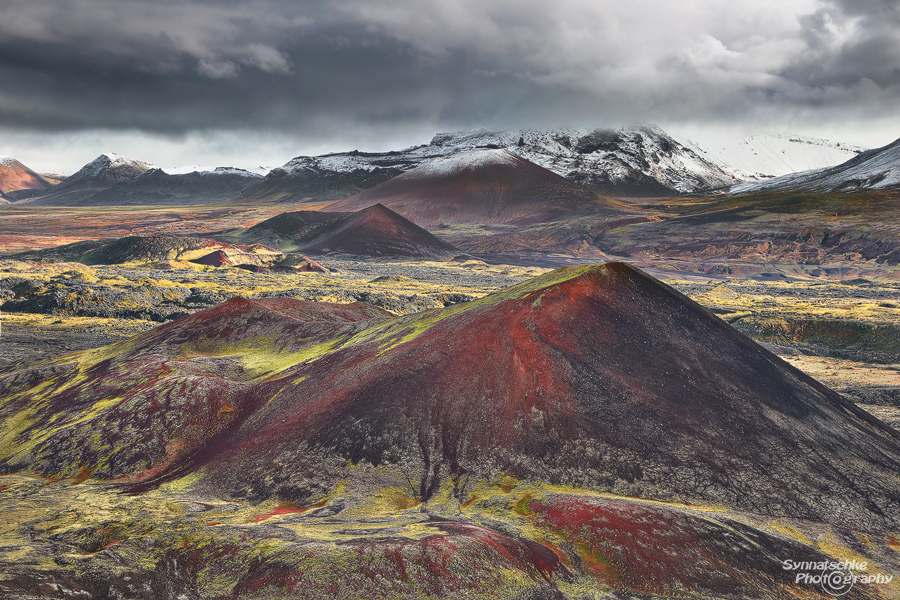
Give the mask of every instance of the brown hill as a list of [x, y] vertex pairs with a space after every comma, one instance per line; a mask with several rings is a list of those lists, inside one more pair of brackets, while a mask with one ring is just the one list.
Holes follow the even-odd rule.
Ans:
[[0, 193], [6, 193], [21, 190], [33, 190], [37, 192], [51, 188], [52, 184], [35, 172], [14, 158], [8, 157], [0, 157]]
[[624, 208], [623, 204], [583, 188], [544, 168], [504, 150], [479, 149], [438, 159], [416, 167], [396, 177], [329, 206], [329, 210], [357, 210], [379, 203], [424, 226], [477, 222], [507, 223], [512, 222], [525, 224], [549, 221], [559, 217], [609, 212]]
[[461, 250], [445, 242], [421, 227], [380, 204], [354, 212], [299, 211], [284, 213], [260, 223], [239, 234], [241, 240], [262, 242], [284, 250], [297, 250], [313, 253], [331, 252], [374, 257], [390, 257], [449, 258], [463, 254]]

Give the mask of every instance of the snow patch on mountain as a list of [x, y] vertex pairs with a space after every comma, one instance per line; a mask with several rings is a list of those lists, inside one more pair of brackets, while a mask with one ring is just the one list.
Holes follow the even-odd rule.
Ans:
[[15, 169], [21, 168], [22, 164], [14, 158], [9, 156], [0, 156], [0, 165], [10, 168]]
[[244, 169], [233, 167], [222, 167], [194, 164], [196, 165], [186, 165], [175, 167], [164, 167], [163, 170], [166, 174], [173, 175], [181, 175], [195, 173], [213, 173], [217, 172], [228, 171], [232, 174], [240, 174], [247, 173], [251, 176], [265, 176], [273, 168], [260, 166], [255, 168], [248, 169]]
[[469, 170], [497, 165], [515, 166], [521, 160], [511, 153], [505, 150], [491, 149], [478, 149], [471, 151], [461, 151], [450, 156], [439, 158], [418, 166], [402, 174], [397, 178], [410, 179], [416, 179], [439, 178], [454, 175]]
[[747, 136], [736, 143], [718, 145], [705, 149], [692, 142], [688, 143], [694, 150], [708, 161], [718, 165], [724, 170], [745, 181], [758, 181], [802, 171], [825, 168], [840, 164], [864, 152], [866, 148], [829, 140], [795, 135], [783, 135], [768, 134]]
[[868, 190], [880, 190], [900, 187], [900, 138], [893, 143], [881, 148], [866, 151], [839, 165], [827, 168], [809, 170], [785, 175], [764, 181], [747, 183], [731, 187], [730, 194], [741, 194], [762, 192], [803, 190], [821, 192], [848, 192]]

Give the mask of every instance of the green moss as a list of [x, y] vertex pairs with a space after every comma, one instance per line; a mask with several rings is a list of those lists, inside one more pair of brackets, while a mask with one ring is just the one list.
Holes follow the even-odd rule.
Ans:
[[513, 510], [517, 514], [525, 516], [531, 514], [530, 504], [534, 498], [530, 494], [526, 494], [514, 505]]
[[[588, 265], [559, 269], [466, 303], [457, 304], [447, 308], [430, 310], [406, 317], [392, 320], [379, 324], [357, 334], [347, 341], [345, 346], [363, 342], [379, 342], [390, 340], [378, 352], [383, 353], [395, 347], [412, 341], [438, 323], [468, 312], [476, 312], [491, 308], [507, 301], [524, 299], [531, 294], [551, 286], [575, 279], [594, 269], [605, 269], [594, 265]], [[539, 297], [533, 305], [539, 304]]]

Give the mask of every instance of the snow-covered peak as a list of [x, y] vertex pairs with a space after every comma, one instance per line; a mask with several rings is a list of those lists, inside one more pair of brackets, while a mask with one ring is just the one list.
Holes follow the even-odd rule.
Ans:
[[[377, 153], [351, 152], [312, 157], [298, 157], [270, 172], [271, 179], [305, 178], [340, 174], [393, 170], [392, 176], [431, 162], [478, 150], [505, 151], [539, 165], [570, 180], [611, 194], [638, 195], [661, 195], [727, 187], [741, 181], [668, 136], [662, 129], [651, 125], [614, 130], [608, 129], [578, 129], [498, 131], [476, 130], [436, 134], [429, 144], [393, 152]], [[441, 168], [450, 168], [451, 163], [442, 163]]]
[[7, 156], [0, 156], [0, 166], [4, 166], [10, 168], [16, 169], [21, 167], [21, 163], [13, 157]]
[[107, 182], [113, 182], [133, 179], [142, 173], [156, 167], [151, 164], [133, 160], [114, 153], [104, 153], [86, 165], [66, 180], [65, 184], [67, 188], [74, 185], [95, 180], [101, 180]]
[[206, 171], [213, 175], [232, 175], [244, 177], [252, 179], [261, 179], [262, 175], [248, 171], [244, 169], [232, 167], [217, 167], [212, 171]]
[[494, 131], [481, 130], [437, 134], [428, 148], [441, 148], [448, 152], [456, 152], [472, 148], [501, 148], [577, 182], [595, 186], [612, 192], [633, 187], [651, 188], [657, 184], [656, 193], [661, 193], [666, 189], [686, 193], [705, 189], [726, 187], [740, 181], [719, 166], [708, 161], [692, 149], [681, 144], [654, 124], [618, 129], [578, 129]]
[[439, 178], [454, 175], [469, 169], [474, 169], [496, 165], [503, 165], [514, 166], [522, 160], [506, 150], [494, 149], [476, 149], [469, 151], [461, 151], [446, 157], [436, 159], [418, 166], [402, 174], [398, 178], [412, 179]]
[[80, 175], [87, 177], [91, 177], [99, 175], [105, 170], [109, 169], [128, 168], [134, 168], [142, 172], [156, 167], [151, 164], [129, 159], [120, 155], [113, 153], [104, 153], [86, 165], [77, 173], [72, 177]]
[[349, 173], [360, 171], [366, 171], [370, 172], [381, 168], [377, 163], [377, 159], [383, 156], [379, 154], [371, 155], [355, 151], [347, 153], [340, 153], [311, 157], [302, 156], [293, 159], [284, 165], [271, 170], [270, 175], [274, 177], [281, 177], [299, 174], [326, 172]]
[[94, 162], [106, 163], [106, 166], [110, 167], [133, 166], [138, 166], [146, 169], [155, 168], [157, 167], [153, 164], [140, 161], [132, 160], [115, 153], [103, 153]]

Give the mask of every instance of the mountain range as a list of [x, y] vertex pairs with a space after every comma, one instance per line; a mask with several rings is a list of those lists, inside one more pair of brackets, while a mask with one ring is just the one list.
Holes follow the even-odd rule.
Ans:
[[150, 164], [126, 158], [109, 152], [99, 156], [59, 184], [33, 196], [20, 200], [23, 205], [58, 205], [81, 206], [207, 203], [226, 200], [239, 195], [244, 190], [262, 179], [261, 175], [243, 170], [230, 168], [218, 168], [212, 171], [170, 175]]
[[428, 162], [463, 155], [479, 150], [503, 150], [536, 164], [576, 184], [606, 195], [619, 196], [661, 196], [727, 187], [740, 181], [690, 148], [679, 143], [658, 127], [644, 126], [613, 130], [526, 130], [499, 132], [479, 131], [437, 134], [429, 144], [383, 153], [347, 152], [315, 157], [298, 157], [269, 173], [264, 181], [244, 194], [248, 199], [291, 200], [304, 199], [336, 200], [356, 194]]
[[[707, 151], [692, 143], [682, 144], [654, 125], [619, 129], [478, 131], [437, 134], [430, 143], [396, 151], [376, 153], [354, 151], [313, 157], [301, 156], [263, 175], [239, 169], [220, 167], [210, 171], [171, 174], [146, 163], [104, 153], [58, 185], [49, 188], [50, 183], [14, 159], [3, 159], [1, 189], [5, 199], [33, 205], [137, 205], [211, 203], [232, 199], [240, 202], [307, 201], [341, 201], [343, 205], [358, 208], [380, 202], [388, 206], [409, 194], [413, 180], [425, 165], [479, 163], [489, 152], [505, 152], [507, 156], [544, 169], [571, 184], [567, 195], [597, 194], [615, 197], [657, 197], [728, 190], [735, 194], [769, 190], [806, 189], [821, 191], [854, 191], [895, 186], [898, 178], [890, 174], [895, 155], [823, 140], [796, 136], [749, 136], [736, 145]], [[849, 158], [846, 168], [831, 166]], [[821, 174], [827, 181], [812, 183]], [[503, 201], [491, 195], [491, 202]]]

